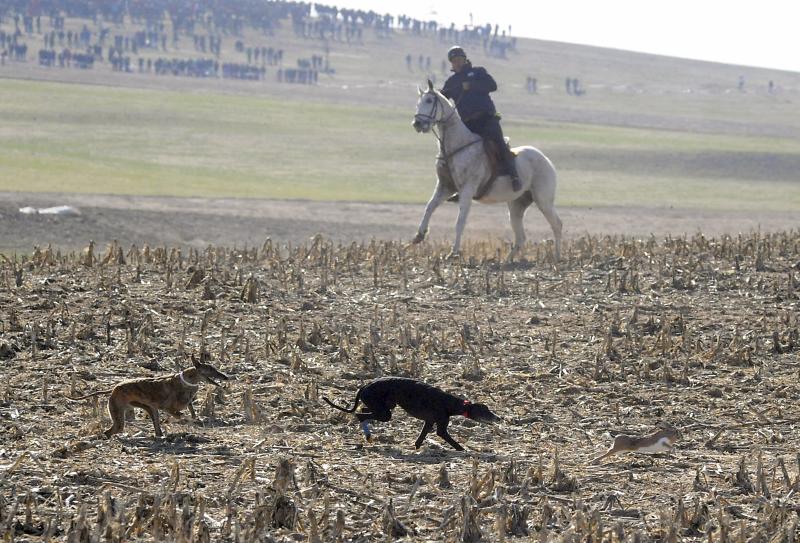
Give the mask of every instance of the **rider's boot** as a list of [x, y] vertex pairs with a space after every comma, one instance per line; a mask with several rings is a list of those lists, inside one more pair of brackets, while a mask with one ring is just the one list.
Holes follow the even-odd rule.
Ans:
[[512, 188], [515, 192], [521, 190], [522, 184], [519, 178], [517, 171], [515, 157], [513, 153], [509, 149], [505, 155], [505, 159], [507, 170], [511, 178]]

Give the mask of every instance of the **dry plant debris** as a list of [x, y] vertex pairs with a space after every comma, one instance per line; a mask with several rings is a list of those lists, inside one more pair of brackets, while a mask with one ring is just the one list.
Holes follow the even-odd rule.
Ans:
[[[793, 231], [707, 238], [703, 236], [640, 239], [586, 236], [567, 241], [557, 265], [547, 244], [530, 244], [522, 261], [506, 262], [509, 247], [488, 241], [468, 245], [459, 259], [446, 259], [446, 245], [409, 246], [392, 242], [334, 244], [318, 236], [297, 247], [267, 241], [260, 247], [191, 249], [110, 245], [68, 254], [50, 246], [0, 260], [0, 536], [5, 541], [383, 541], [399, 539], [461, 541], [528, 539], [575, 541], [795, 541], [800, 511], [798, 280], [800, 276], [800, 233]], [[326, 407], [320, 396], [351, 397], [362, 382], [386, 374], [414, 376], [488, 405], [506, 421], [490, 428], [456, 417], [449, 428], [468, 451], [458, 454], [433, 437], [418, 452], [410, 448], [419, 423], [397, 410], [391, 424], [375, 424], [373, 442], [365, 442], [354, 418]], [[237, 379], [224, 389], [203, 388], [197, 398], [198, 419], [164, 420], [166, 437], [156, 440], [143, 412], [131, 413], [126, 433], [109, 440], [97, 436], [108, 423], [104, 398], [74, 403], [63, 397], [109, 387], [123, 379], [179, 371], [191, 352], [208, 352], [213, 363]], [[620, 432], [643, 436], [662, 424], [678, 427], [682, 437], [671, 455], [660, 457], [621, 453], [599, 466], [589, 464]]]

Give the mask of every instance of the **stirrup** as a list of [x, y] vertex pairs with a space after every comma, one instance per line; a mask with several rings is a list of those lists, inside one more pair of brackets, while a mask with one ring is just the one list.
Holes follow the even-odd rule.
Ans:
[[459, 195], [457, 192], [445, 200], [448, 202], [459, 202]]
[[511, 176], [511, 178], [512, 190], [516, 192], [522, 189], [522, 185], [521, 181], [518, 176]]

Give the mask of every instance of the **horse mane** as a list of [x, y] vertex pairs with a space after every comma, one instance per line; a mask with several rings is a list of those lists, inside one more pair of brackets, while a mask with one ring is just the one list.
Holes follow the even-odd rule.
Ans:
[[442, 94], [439, 90], [435, 88], [431, 80], [429, 78], [428, 83], [428, 87], [427, 92], [433, 92], [437, 97], [437, 98], [441, 100], [455, 110], [456, 107], [454, 101], [453, 101]]
[[433, 91], [440, 100], [442, 100], [452, 108], [455, 109], [456, 107], [454, 101], [451, 99], [442, 94], [438, 89], [432, 89]]

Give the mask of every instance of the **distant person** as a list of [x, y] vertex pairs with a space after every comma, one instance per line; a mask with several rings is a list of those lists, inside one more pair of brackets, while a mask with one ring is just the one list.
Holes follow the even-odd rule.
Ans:
[[741, 92], [745, 91], [744, 90], [745, 84], [745, 77], [741, 74], [738, 79], [738, 90]]
[[567, 94], [572, 94], [572, 78], [568, 77], [565, 79], [565, 83], [566, 89]]
[[516, 168], [514, 156], [505, 141], [500, 123], [500, 117], [489, 94], [497, 90], [497, 84], [490, 74], [482, 67], [474, 67], [468, 59], [463, 48], [455, 46], [449, 49], [447, 56], [451, 64], [453, 75], [448, 78], [442, 90], [443, 94], [454, 101], [461, 119], [471, 131], [495, 142], [500, 151], [512, 181], [512, 190], [520, 190], [521, 185]]
[[774, 84], [773, 80], [770, 80], [768, 83], [768, 91], [770, 94], [774, 93]]

